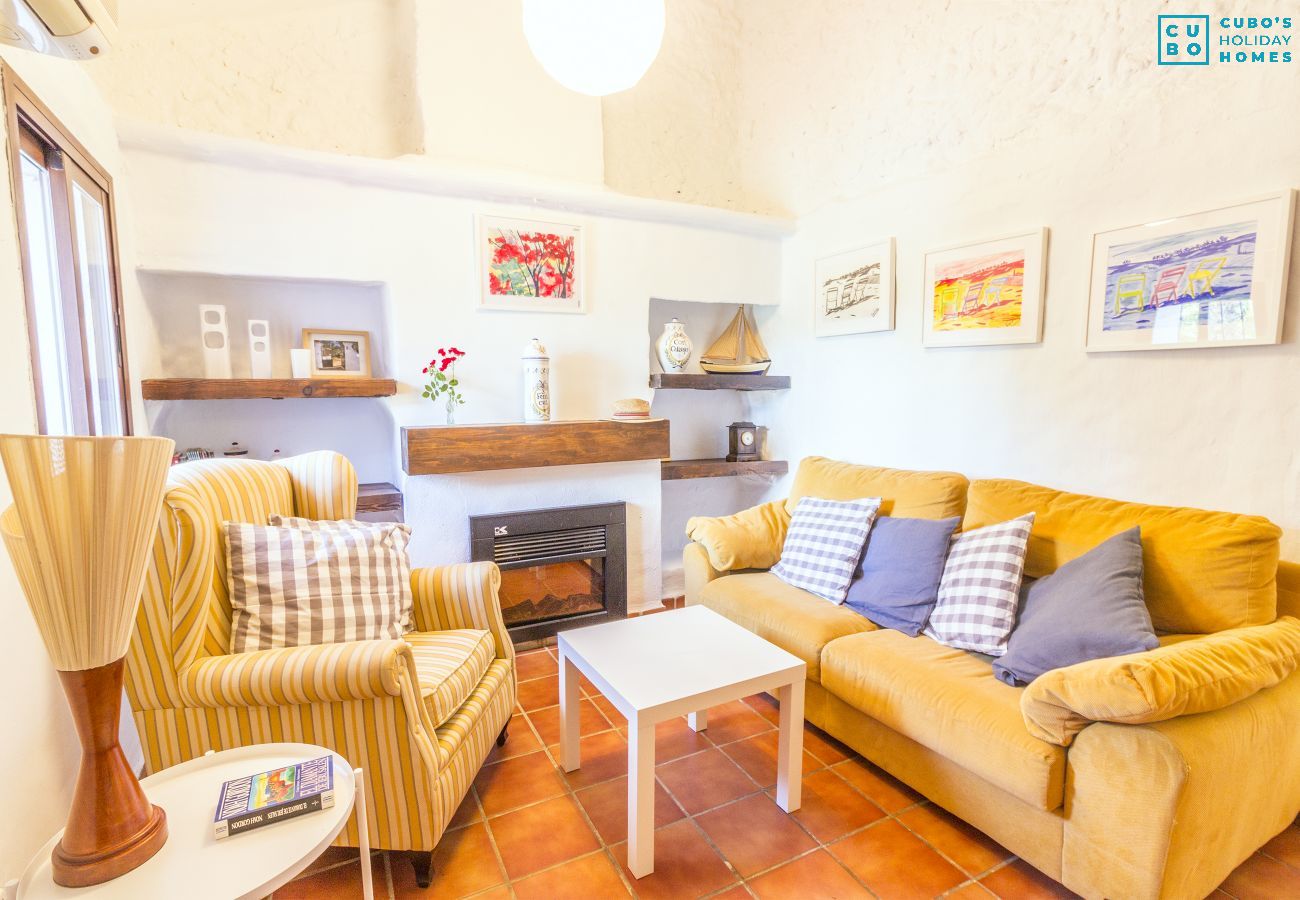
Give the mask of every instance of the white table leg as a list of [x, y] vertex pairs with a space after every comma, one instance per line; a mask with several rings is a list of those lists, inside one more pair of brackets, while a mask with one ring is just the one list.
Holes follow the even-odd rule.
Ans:
[[688, 714], [688, 724], [691, 729], [697, 732], [707, 729], [707, 710], [699, 710]]
[[800, 809], [801, 796], [804, 682], [801, 678], [796, 682], [780, 687], [776, 693], [779, 704], [779, 733], [777, 787], [776, 799], [779, 806], [788, 813]]
[[354, 809], [357, 821], [359, 837], [359, 848], [364, 900], [373, 900], [372, 868], [368, 830], [368, 820], [363, 768], [353, 769], [355, 787], [354, 800]]
[[580, 675], [575, 665], [565, 655], [561, 649], [559, 657], [559, 683], [561, 728], [560, 735], [560, 748], [561, 766], [565, 772], [572, 772], [580, 767], [580, 697], [579, 693]]
[[655, 723], [639, 721], [636, 716], [629, 719], [628, 812], [628, 867], [634, 877], [641, 878], [654, 872], [654, 811]]

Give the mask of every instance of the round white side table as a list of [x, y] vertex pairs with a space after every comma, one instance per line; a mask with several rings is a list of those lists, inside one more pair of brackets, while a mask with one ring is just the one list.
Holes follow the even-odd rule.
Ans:
[[[373, 900], [363, 782], [345, 759], [323, 747], [298, 743], [275, 743], [238, 748], [209, 754], [151, 775], [140, 782], [150, 800], [167, 814], [168, 840], [158, 853], [136, 869], [111, 881], [89, 887], [67, 888], [53, 883], [49, 856], [63, 832], [54, 835], [30, 863], [18, 885], [18, 900], [143, 900], [184, 896], [188, 900], [226, 900], [264, 897], [289, 882], [322, 853], [341, 832], [354, 808], [357, 812], [364, 898]], [[334, 806], [218, 841], [213, 833], [213, 823], [220, 787], [225, 781], [328, 755], [333, 756]]]

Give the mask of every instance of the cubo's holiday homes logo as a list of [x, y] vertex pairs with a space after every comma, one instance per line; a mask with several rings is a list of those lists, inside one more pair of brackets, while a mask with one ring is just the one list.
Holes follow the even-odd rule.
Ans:
[[1163, 66], [1208, 66], [1212, 61], [1224, 64], [1283, 64], [1292, 62], [1292, 17], [1221, 16], [1212, 21], [1209, 15], [1171, 14], [1157, 16], [1157, 64]]

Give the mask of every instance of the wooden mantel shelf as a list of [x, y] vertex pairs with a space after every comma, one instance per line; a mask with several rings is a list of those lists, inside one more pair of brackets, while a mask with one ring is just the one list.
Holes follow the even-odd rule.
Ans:
[[702, 478], [725, 477], [746, 475], [781, 476], [788, 472], [788, 462], [780, 460], [729, 461], [725, 459], [692, 459], [688, 460], [664, 460], [661, 465], [661, 479], [666, 481]]
[[745, 374], [651, 373], [648, 385], [653, 389], [724, 390], [747, 391], [784, 390], [791, 387], [791, 376]]
[[446, 474], [521, 468], [664, 459], [669, 456], [669, 424], [667, 420], [636, 422], [599, 420], [418, 427], [402, 427], [403, 468], [410, 475]]
[[363, 378], [349, 377], [344, 378], [274, 379], [229, 379], [183, 378], [147, 379], [142, 381], [142, 395], [145, 400], [182, 400], [324, 398], [369, 398], [394, 396], [398, 390], [394, 379]]

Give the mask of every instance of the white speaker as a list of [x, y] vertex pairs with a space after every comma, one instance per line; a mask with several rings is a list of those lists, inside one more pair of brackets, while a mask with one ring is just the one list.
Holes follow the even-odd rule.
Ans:
[[251, 377], [255, 379], [268, 379], [272, 377], [272, 366], [271, 343], [268, 320], [250, 319], [247, 324], [248, 328], [249, 348], [251, 367]]
[[206, 378], [219, 379], [230, 379], [232, 375], [229, 341], [226, 318], [226, 310], [224, 305], [199, 305], [201, 336]]

